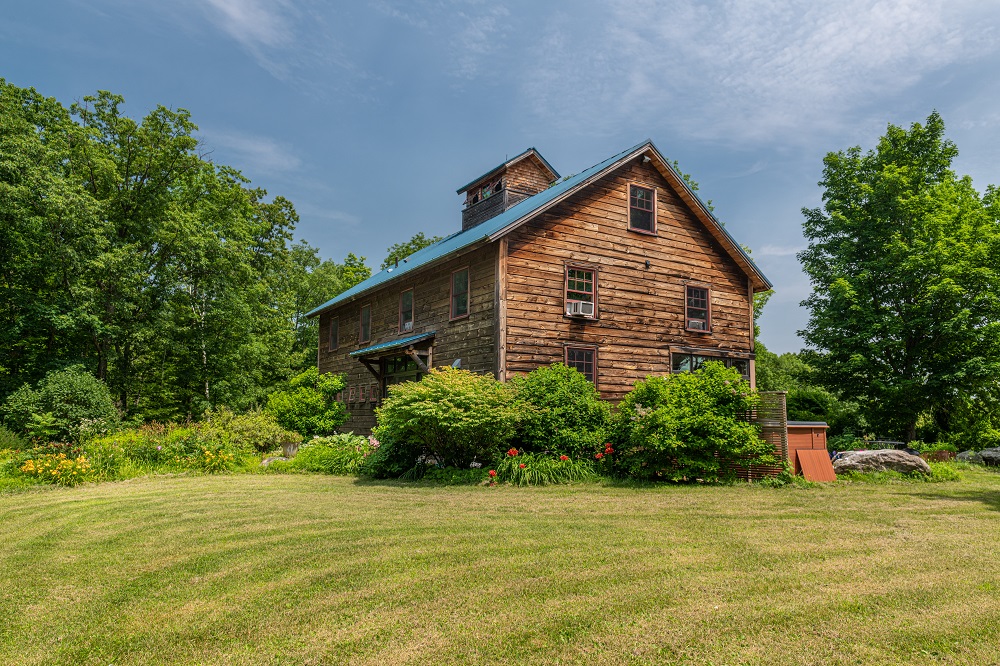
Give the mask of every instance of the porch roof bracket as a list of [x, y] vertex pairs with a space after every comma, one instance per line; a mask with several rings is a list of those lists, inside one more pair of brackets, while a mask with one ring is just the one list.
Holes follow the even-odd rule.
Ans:
[[420, 357], [416, 350], [411, 346], [404, 351], [417, 365], [424, 373], [429, 372], [428, 366]]

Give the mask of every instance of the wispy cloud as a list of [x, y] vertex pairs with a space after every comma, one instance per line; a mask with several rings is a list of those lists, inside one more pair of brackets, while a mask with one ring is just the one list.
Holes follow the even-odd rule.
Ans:
[[[255, 174], [274, 174], [293, 171], [299, 168], [302, 160], [286, 145], [268, 137], [259, 136], [228, 130], [219, 131], [211, 130], [202, 130], [203, 144], [212, 153], [213, 157], [223, 157], [221, 161], [235, 164]], [[214, 153], [217, 149], [220, 154]]]
[[753, 257], [778, 257], [793, 256], [805, 249], [805, 246], [788, 246], [765, 244], [754, 250]]
[[567, 14], [556, 18], [536, 45], [524, 85], [525, 98], [532, 101], [536, 114], [587, 124], [628, 123], [639, 124], [663, 118], [687, 135], [710, 140], [738, 136], [750, 141], [768, 141], [790, 130], [808, 126], [820, 131], [840, 128], [846, 111], [869, 112], [871, 100], [897, 94], [922, 82], [930, 73], [996, 51], [998, 40], [991, 28], [998, 14], [996, 5], [965, 0], [845, 0], [835, 3], [817, 3], [810, 0], [724, 0], [711, 4], [641, 0], [614, 0], [596, 29]]

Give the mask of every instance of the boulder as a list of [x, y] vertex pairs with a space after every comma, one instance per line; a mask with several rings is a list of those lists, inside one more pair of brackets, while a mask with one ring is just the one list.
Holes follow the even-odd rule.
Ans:
[[1000, 466], [1000, 447], [995, 448], [985, 449], [979, 452], [979, 454], [982, 460], [982, 464], [990, 466]]
[[917, 456], [899, 450], [887, 449], [880, 450], [858, 451], [847, 452], [841, 457], [833, 462], [834, 469], [837, 474], [848, 472], [871, 472], [892, 471], [904, 473], [918, 472], [929, 475], [931, 471], [926, 461]]
[[979, 464], [983, 464], [983, 460], [979, 452], [969, 450], [961, 452], [957, 455], [957, 460], [968, 463]]

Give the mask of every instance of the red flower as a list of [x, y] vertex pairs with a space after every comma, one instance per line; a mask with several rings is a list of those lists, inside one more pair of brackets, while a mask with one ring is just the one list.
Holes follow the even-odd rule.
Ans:
[[559, 459], [562, 461], [566, 461], [569, 460], [569, 457], [565, 455], [561, 455]]
[[497, 473], [496, 470], [489, 470], [488, 474], [489, 474], [490, 477], [496, 477]]
[[520, 465], [519, 463], [519, 468], [523, 469], [526, 468], [526, 464], [522, 463]]
[[518, 450], [515, 448], [510, 448], [512, 449], [508, 450], [507, 455], [513, 457], [518, 455]]
[[601, 453], [597, 453], [595, 456], [596, 459], [601, 459], [603, 456], [603, 454]]

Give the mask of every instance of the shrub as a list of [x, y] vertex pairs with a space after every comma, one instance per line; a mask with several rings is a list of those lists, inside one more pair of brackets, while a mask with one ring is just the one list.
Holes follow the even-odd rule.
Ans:
[[28, 448], [28, 443], [27, 439], [0, 425], [0, 450], [22, 450]]
[[48, 429], [53, 437], [60, 439], [73, 439], [79, 436], [79, 429], [84, 422], [116, 423], [119, 417], [114, 401], [106, 385], [91, 374], [81, 364], [46, 374], [34, 389], [26, 384], [9, 396], [2, 407], [3, 419], [6, 425], [19, 432], [27, 432], [34, 419], [35, 429]]
[[512, 447], [494, 469], [486, 472], [487, 480], [521, 486], [561, 484], [590, 480], [597, 477], [589, 460], [575, 460], [564, 454], [558, 456], [534, 453], [522, 453]]
[[37, 478], [47, 482], [68, 486], [73, 486], [93, 478], [90, 464], [85, 456], [74, 458], [69, 457], [64, 453], [57, 454], [44, 454], [24, 462], [20, 468], [21, 472], [28, 476]]
[[282, 428], [272, 414], [259, 410], [254, 410], [241, 414], [236, 414], [224, 407], [212, 412], [206, 412], [206, 420], [202, 426], [208, 436], [216, 439], [231, 451], [245, 453], [267, 453], [280, 449], [283, 444], [301, 442], [303, 438], [299, 433]]
[[604, 441], [610, 417], [610, 405], [602, 400], [596, 388], [582, 373], [561, 363], [536, 369], [526, 376], [516, 378], [513, 383], [519, 401], [530, 406], [522, 412], [515, 440], [517, 447], [537, 452], [548, 451], [578, 457], [587, 454]]
[[379, 449], [378, 442], [365, 437], [351, 434], [341, 434], [324, 438], [316, 438], [303, 445], [291, 462], [290, 468], [336, 475], [355, 475], [359, 474], [366, 459]]
[[402, 445], [382, 437], [379, 445], [370, 456], [365, 459], [360, 472], [364, 476], [376, 479], [398, 479], [412, 470], [423, 468], [422, 461], [417, 460], [422, 456], [422, 446], [419, 442], [408, 445]]
[[[696, 372], [648, 378], [638, 382], [620, 405], [614, 421], [615, 449], [611, 455], [612, 467], [618, 472], [634, 478], [715, 481], [732, 478], [729, 463], [752, 464], [772, 464], [774, 460], [772, 447], [760, 439], [757, 427], [747, 422], [745, 416], [756, 404], [756, 395], [735, 369], [726, 368], [721, 362], [709, 362]], [[600, 450], [595, 457], [604, 458], [606, 453]]]
[[512, 387], [497, 381], [493, 377], [456, 369], [432, 369], [420, 382], [405, 382], [390, 387], [388, 396], [376, 412], [378, 423], [375, 434], [379, 440], [388, 440], [402, 445], [398, 452], [426, 450], [439, 465], [466, 468], [474, 461], [486, 462], [494, 459], [506, 446], [518, 421], [518, 411]]
[[272, 393], [268, 398], [266, 411], [273, 416], [281, 427], [297, 432], [306, 438], [334, 433], [348, 418], [344, 406], [336, 401], [336, 394], [344, 389], [344, 376], [328, 374], [319, 375], [317, 367], [312, 367], [290, 380], [288, 389]]

